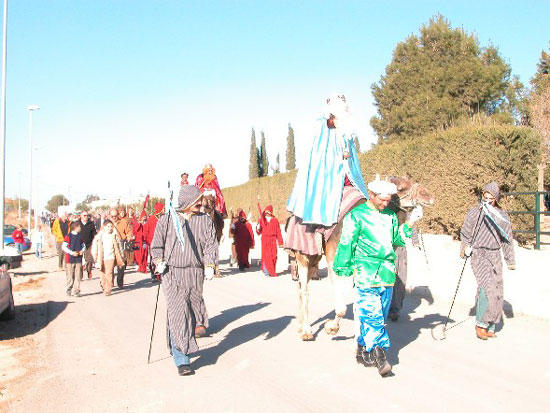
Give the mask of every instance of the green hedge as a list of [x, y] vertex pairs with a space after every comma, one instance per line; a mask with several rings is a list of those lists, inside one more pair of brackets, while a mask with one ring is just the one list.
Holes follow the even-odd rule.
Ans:
[[[531, 128], [506, 125], [486, 125], [457, 127], [410, 140], [377, 145], [371, 150], [360, 155], [360, 163], [366, 182], [371, 181], [377, 172], [382, 176], [398, 175], [409, 176], [429, 189], [435, 197], [435, 207], [425, 208], [425, 216], [420, 225], [426, 232], [449, 234], [457, 236], [467, 211], [476, 201], [482, 186], [492, 180], [498, 181], [504, 191], [532, 191], [536, 189], [537, 165], [540, 159], [539, 140]], [[261, 196], [261, 205], [273, 204], [275, 215], [284, 220], [288, 216], [285, 207], [295, 179], [296, 171], [252, 180], [245, 184], [223, 190], [227, 205], [235, 210], [240, 207], [248, 212], [249, 208], [257, 220], [257, 195]], [[534, 209], [534, 197], [505, 198], [502, 203], [505, 208], [511, 210]], [[529, 216], [513, 216], [514, 229], [533, 229], [533, 218]]]

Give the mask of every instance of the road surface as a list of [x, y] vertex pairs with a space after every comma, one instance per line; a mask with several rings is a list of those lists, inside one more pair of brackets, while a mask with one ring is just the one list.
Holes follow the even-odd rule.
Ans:
[[547, 392], [550, 387], [550, 321], [511, 313], [510, 309], [497, 339], [485, 342], [474, 337], [474, 319], [469, 316], [469, 308], [460, 305], [453, 310], [453, 319], [464, 323], [449, 331], [445, 341], [433, 341], [429, 328], [443, 321], [450, 304], [447, 299], [433, 302], [427, 289], [408, 295], [405, 301], [407, 316], [388, 326], [392, 344], [389, 354], [395, 376], [381, 379], [375, 368], [366, 368], [355, 362], [351, 305], [338, 335], [330, 338], [322, 330], [322, 322], [332, 314], [331, 285], [326, 278], [311, 284], [311, 319], [316, 333], [316, 342], [301, 342], [296, 331], [297, 289], [288, 272], [277, 278], [264, 277], [256, 268], [243, 273], [223, 265], [223, 277], [205, 283], [205, 298], [210, 317], [209, 337], [199, 339], [200, 352], [191, 357], [196, 376], [180, 377], [166, 347], [165, 334], [165, 302], [161, 290], [151, 363], [146, 364], [157, 288], [145, 275], [130, 271], [126, 277], [126, 288], [106, 298], [100, 293], [98, 276], [82, 282], [82, 298], [66, 297], [63, 272], [56, 271], [54, 257], [39, 262], [40, 270], [19, 273], [18, 304], [17, 320], [1, 323], [0, 360], [2, 371], [0, 409], [16, 412], [221, 412], [290, 412], [373, 411], [461, 412], [473, 409], [494, 412], [549, 411]]

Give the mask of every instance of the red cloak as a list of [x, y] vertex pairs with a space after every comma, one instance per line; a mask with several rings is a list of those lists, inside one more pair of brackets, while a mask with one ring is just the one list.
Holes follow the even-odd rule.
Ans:
[[224, 217], [228, 216], [225, 203], [223, 195], [221, 191], [219, 183], [217, 177], [212, 181], [207, 184], [202, 173], [197, 177], [195, 185], [201, 190], [201, 193], [207, 190], [212, 190], [216, 193], [215, 206], [216, 210]]
[[250, 268], [249, 257], [249, 250], [255, 247], [253, 230], [251, 224], [242, 217], [234, 223], [231, 230], [234, 240], [237, 256], [238, 265], [241, 269], [243, 267]]
[[[258, 206], [260, 213], [259, 227], [257, 227], [257, 234], [261, 236], [261, 259], [262, 271], [266, 272], [271, 276], [277, 276], [276, 272], [277, 252], [277, 247], [283, 245], [283, 241], [279, 221], [274, 217], [268, 222], [265, 216], [265, 211], [262, 213], [259, 203]], [[272, 207], [267, 205], [266, 210], [272, 212]]]

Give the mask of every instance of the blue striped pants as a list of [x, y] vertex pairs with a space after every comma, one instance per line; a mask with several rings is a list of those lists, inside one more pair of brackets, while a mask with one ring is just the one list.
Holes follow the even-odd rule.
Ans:
[[358, 345], [365, 346], [367, 351], [371, 351], [376, 345], [387, 350], [390, 346], [390, 341], [388, 333], [385, 327], [385, 323], [387, 318], [392, 298], [393, 287], [378, 287], [364, 288], [354, 287], [355, 302], [353, 306], [357, 329], [356, 334]]

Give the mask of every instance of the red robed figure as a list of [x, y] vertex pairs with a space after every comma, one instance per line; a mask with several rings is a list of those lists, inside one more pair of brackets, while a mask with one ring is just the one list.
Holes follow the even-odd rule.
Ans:
[[240, 270], [243, 270], [250, 267], [249, 258], [249, 250], [255, 247], [253, 230], [251, 225], [246, 219], [246, 214], [240, 210], [238, 218], [232, 225], [231, 232], [233, 235], [237, 256], [238, 265]]
[[134, 258], [138, 265], [138, 272], [147, 273], [148, 247], [145, 241], [144, 230], [146, 223], [144, 225], [142, 222], [143, 218], [147, 216], [144, 209], [138, 219], [132, 225], [133, 234], [135, 238], [134, 245], [140, 248], [134, 251]]
[[195, 185], [204, 193], [206, 191], [213, 191], [215, 194], [215, 208], [224, 218], [227, 217], [227, 212], [225, 203], [223, 195], [221, 191], [219, 183], [216, 175], [215, 174], [215, 169], [209, 164], [207, 164], [200, 175], [196, 179]]
[[[276, 276], [277, 248], [283, 246], [283, 241], [279, 222], [273, 215], [273, 207], [270, 205], [266, 206], [265, 210], [262, 212], [259, 202], [258, 207], [260, 215], [259, 223], [256, 229], [257, 234], [261, 236], [261, 255], [262, 271], [272, 276]], [[268, 217], [270, 218], [268, 222]]]

